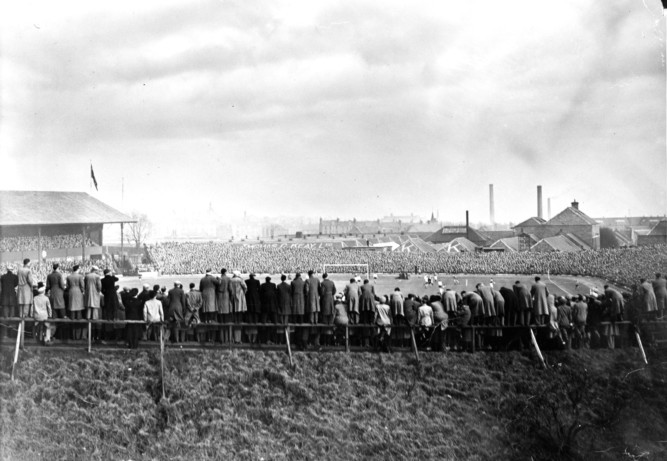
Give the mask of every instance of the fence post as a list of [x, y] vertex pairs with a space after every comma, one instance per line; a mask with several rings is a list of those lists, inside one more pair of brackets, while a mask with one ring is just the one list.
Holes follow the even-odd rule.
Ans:
[[23, 333], [24, 327], [24, 321], [22, 320], [19, 324], [16, 341], [16, 345], [14, 357], [12, 365], [11, 378], [12, 381], [14, 381], [14, 372], [15, 366], [18, 360], [19, 350], [21, 342], [21, 337]]
[[349, 336], [349, 327], [346, 323], [345, 328], [345, 347], [346, 353], [350, 353]]
[[162, 394], [162, 398], [165, 398], [165, 394], [164, 373], [164, 339], [163, 337], [164, 325], [160, 324], [160, 354], [161, 374]]
[[415, 359], [419, 362], [419, 356], [416, 341], [414, 333], [414, 330], [412, 325], [409, 326], [410, 330], [412, 343], [413, 349], [415, 355]]
[[635, 329], [635, 333], [638, 344], [645, 364], [648, 364], [647, 357], [645, 353], [641, 339], [638, 331], [636, 330]]
[[92, 328], [91, 319], [88, 319], [88, 353], [91, 353], [92, 347]]
[[289, 327], [285, 328], [285, 334], [287, 349], [289, 357], [290, 365], [291, 366], [293, 366], [293, 361], [290, 343], [289, 336]]
[[531, 339], [534, 346], [536, 350], [538, 356], [544, 368], [546, 369], [547, 367], [537, 342], [532, 328], [528, 327], [530, 328]]

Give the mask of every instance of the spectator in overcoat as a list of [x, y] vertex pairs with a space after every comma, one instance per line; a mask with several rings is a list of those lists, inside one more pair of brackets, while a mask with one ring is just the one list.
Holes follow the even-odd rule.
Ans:
[[23, 267], [18, 270], [18, 282], [17, 293], [18, 303], [20, 310], [21, 317], [29, 317], [32, 306], [33, 296], [33, 288], [34, 282], [30, 266], [31, 264], [30, 259], [26, 258], [23, 262]]
[[[245, 323], [258, 323], [261, 312], [260, 287], [260, 282], [255, 277], [257, 276], [253, 273], [249, 273], [249, 277], [246, 281], [247, 290], [246, 293], [246, 298], [247, 310], [245, 318]], [[250, 343], [253, 344], [257, 342], [257, 327], [253, 326], [249, 326], [246, 330]]]
[[[216, 296], [217, 316], [219, 323], [231, 323], [233, 320], [230, 297], [231, 290], [230, 289], [230, 278], [227, 274], [227, 269], [222, 267], [219, 279], [219, 283], [216, 287]], [[229, 329], [226, 327], [221, 327], [221, 339], [223, 343], [228, 343], [233, 339], [229, 337]]]
[[344, 295], [347, 305], [348, 313], [350, 324], [357, 324], [359, 321], [359, 303], [360, 289], [357, 283], [355, 278], [351, 278], [349, 283], [345, 286]]
[[517, 280], [513, 287], [513, 289], [517, 297], [518, 304], [518, 308], [516, 316], [516, 325], [529, 326], [532, 314], [532, 309], [533, 307], [531, 294], [526, 285]]
[[[235, 270], [231, 279], [229, 287], [230, 291], [230, 299], [234, 320], [233, 318], [234, 323], [241, 323], [245, 314], [248, 310], [247, 307], [245, 294], [247, 291], [247, 285], [241, 277], [240, 271]], [[240, 327], [235, 327], [233, 332], [234, 336], [233, 340], [236, 344], [241, 342], [241, 331]]]
[[[19, 317], [16, 289], [18, 285], [18, 279], [17, 275], [13, 273], [13, 266], [7, 264], [6, 273], [0, 276], [0, 306], [2, 310], [2, 317], [6, 318], [11, 317]], [[8, 330], [3, 321], [0, 327], [0, 341], [8, 335]]]
[[202, 296], [202, 310], [203, 320], [208, 323], [213, 323], [217, 321], [216, 291], [218, 286], [220, 285], [220, 281], [213, 276], [210, 269], [207, 269], [199, 284], [199, 290]]
[[546, 285], [542, 282], [540, 277], [536, 275], [535, 282], [531, 288], [531, 293], [533, 308], [533, 313], [536, 323], [540, 325], [546, 324], [548, 322], [550, 315], [549, 303], [548, 302], [549, 291]]
[[167, 298], [168, 302], [167, 319], [171, 327], [172, 333], [172, 340], [174, 343], [185, 342], [185, 312], [187, 301], [182, 285], [180, 281], [176, 281], [173, 288], [169, 290]]
[[658, 317], [663, 317], [665, 313], [667, 306], [667, 279], [663, 278], [660, 273], [656, 273], [656, 277], [652, 284], [655, 294], [658, 312]]

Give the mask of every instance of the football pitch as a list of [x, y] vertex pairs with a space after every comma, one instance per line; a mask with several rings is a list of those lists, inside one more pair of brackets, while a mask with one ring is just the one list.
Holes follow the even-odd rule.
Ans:
[[[510, 287], [518, 280], [530, 287], [534, 280], [534, 276], [505, 274], [492, 275], [466, 274], [438, 274], [438, 281], [442, 282], [443, 286], [459, 292], [464, 290], [469, 291], [474, 290], [478, 283], [489, 285], [492, 280], [497, 290], [502, 286]], [[438, 285], [435, 281], [430, 285], [425, 285], [423, 275], [417, 275], [411, 274], [409, 280], [401, 279], [395, 274], [378, 274], [377, 279], [371, 278], [370, 282], [375, 285], [375, 291], [377, 295], [388, 295], [398, 287], [404, 295], [411, 293], [420, 296], [438, 294]], [[602, 292], [605, 281], [597, 278], [568, 276], [559, 275], [555, 276], [540, 275], [550, 292], [557, 296], [579, 294], [588, 295], [592, 289]], [[178, 276], [170, 275], [146, 278], [132, 277], [124, 277], [118, 282], [121, 287], [140, 288], [145, 282], [152, 287], [156, 284], [172, 289], [174, 281], [180, 281], [187, 292], [190, 283], [195, 283], [197, 289], [203, 274]], [[341, 292], [354, 274], [343, 274], [335, 273], [328, 276], [335, 283], [337, 291]], [[269, 274], [273, 283], [280, 284], [280, 274]], [[256, 278], [263, 284], [267, 274], [258, 274]], [[244, 280], [248, 278], [247, 274], [242, 274]], [[302, 278], [307, 278], [307, 274], [303, 274]], [[321, 274], [317, 276], [321, 279]]]

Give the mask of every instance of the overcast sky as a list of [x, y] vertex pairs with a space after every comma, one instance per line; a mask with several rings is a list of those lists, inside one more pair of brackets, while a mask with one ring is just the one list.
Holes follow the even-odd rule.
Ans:
[[[496, 222], [519, 221], [536, 214], [536, 184], [544, 186], [544, 214], [550, 196], [554, 215], [576, 197], [582, 210], [592, 216], [664, 214], [666, 209], [664, 22], [660, 1], [644, 0], [535, 2], [527, 1], [390, 2], [386, 1], [157, 1], [121, 2], [26, 1], [0, 7], [0, 189], [89, 191], [90, 161], [94, 167], [100, 189], [92, 195], [126, 211], [137, 209], [174, 220], [213, 206], [218, 213], [234, 217], [242, 214], [374, 218], [392, 213], [429, 215], [437, 210], [441, 220], [460, 221], [468, 208], [473, 222], [489, 220], [488, 184], [495, 184]], [[121, 180], [124, 176], [125, 198], [121, 204]]]

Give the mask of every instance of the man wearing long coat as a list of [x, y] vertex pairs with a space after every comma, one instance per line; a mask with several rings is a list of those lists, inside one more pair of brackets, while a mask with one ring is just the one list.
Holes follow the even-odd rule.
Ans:
[[658, 311], [660, 316], [663, 316], [667, 307], [667, 279], [663, 278], [660, 273], [656, 273], [656, 277], [652, 284], [654, 291], [656, 299]]
[[17, 299], [20, 310], [21, 317], [29, 317], [33, 300], [33, 285], [34, 283], [30, 267], [30, 259], [27, 258], [23, 260], [24, 266], [18, 270], [18, 280]]
[[[47, 276], [45, 288], [45, 293], [48, 295], [54, 318], [66, 318], [66, 308], [64, 296], [65, 288], [64, 280], [62, 274], [59, 270], [59, 263], [53, 263], [53, 271]], [[58, 329], [58, 334], [60, 335], [60, 339], [67, 339], [66, 325], [61, 325], [65, 328]]]
[[[16, 287], [18, 286], [18, 276], [12, 272], [13, 270], [12, 266], [8, 265], [7, 268], [7, 272], [0, 277], [0, 307], [2, 310], [2, 317], [18, 317], [19, 315], [17, 311], [18, 303], [16, 291]], [[0, 338], [7, 336], [7, 328], [4, 322], [0, 326]]]
[[265, 279], [265, 283], [261, 284], [259, 292], [261, 304], [261, 322], [264, 323], [270, 322], [271, 323], [278, 323], [278, 290], [276, 284], [271, 281], [271, 277], [267, 276]]
[[[219, 278], [219, 284], [216, 288], [216, 296], [217, 308], [218, 314], [225, 315], [225, 316], [231, 314], [230, 292], [229, 288], [230, 278], [227, 274], [227, 271], [224, 267], [221, 271], [221, 275]], [[230, 320], [227, 318], [222, 318], [220, 322], [226, 322]]]
[[[97, 274], [98, 269], [96, 266], [92, 266], [91, 270], [84, 278], [84, 284], [85, 288], [84, 297], [84, 304], [86, 308], [86, 318], [94, 320], [100, 319], [100, 311], [101, 305], [100, 301], [101, 289], [101, 279], [98, 273]], [[100, 338], [101, 327], [99, 324], [95, 324], [92, 328], [95, 340], [99, 342]]]
[[286, 275], [281, 275], [281, 283], [277, 285], [278, 305], [278, 311], [279, 319], [280, 323], [285, 324], [289, 323], [292, 314], [291, 303], [291, 287], [286, 281], [287, 278]]
[[320, 310], [320, 280], [315, 276], [313, 271], [311, 269], [308, 273], [308, 279], [305, 284], [305, 291], [307, 299], [305, 310], [305, 314], [308, 315], [308, 321], [313, 324], [317, 324]]
[[[101, 290], [104, 301], [104, 305], [102, 309], [102, 318], [105, 320], [114, 320], [117, 316], [116, 312], [119, 307], [119, 305], [116, 288], [116, 284], [119, 280], [110, 269], [104, 269], [104, 276], [101, 281]], [[107, 324], [105, 326], [105, 330], [109, 335], [109, 331], [112, 330], [112, 325]]]
[[[82, 319], [82, 315], [84, 310], [83, 295], [85, 289], [84, 278], [80, 271], [79, 265], [75, 265], [72, 269], [72, 273], [67, 277], [67, 307], [69, 312], [69, 316], [73, 319], [78, 320]], [[83, 332], [82, 326], [75, 326], [72, 328], [73, 334], [73, 339], [81, 339]]]
[[303, 317], [305, 313], [305, 303], [304, 299], [305, 289], [305, 283], [301, 277], [300, 273], [296, 273], [294, 280], [292, 280], [291, 285], [292, 313], [295, 318], [295, 323], [301, 323], [304, 321]]
[[638, 290], [640, 297], [642, 307], [644, 312], [652, 313], [653, 312], [657, 312], [658, 309], [656, 296], [653, 288], [652, 284], [643, 278], [642, 278], [639, 285]]
[[185, 332], [182, 327], [185, 327], [185, 311], [187, 303], [186, 296], [181, 284], [180, 281], [176, 281], [173, 288], [169, 290], [167, 298], [168, 300], [167, 321], [171, 324], [172, 330], [172, 338], [175, 343], [182, 342], [185, 340]]
[[[243, 319], [243, 315], [247, 312], [247, 307], [245, 294], [247, 291], [247, 285], [241, 277], [240, 271], [234, 271], [229, 285], [231, 306], [232, 310], [234, 323], [241, 323]], [[234, 330], [234, 342], [239, 343], [241, 342], [241, 329], [237, 327]]]
[[349, 283], [346, 286], [344, 290], [344, 295], [347, 305], [348, 313], [350, 324], [357, 324], [359, 320], [359, 314], [360, 310], [359, 303], [360, 290], [358, 286], [355, 278], [351, 278]]
[[[328, 274], [324, 272], [322, 281], [319, 288], [320, 302], [321, 322], [327, 325], [333, 325], [334, 315], [334, 297], [336, 293], [336, 287], [333, 281], [328, 278]], [[327, 344], [330, 342], [333, 329], [324, 329], [323, 333], [325, 336], [325, 341]]]
[[531, 288], [531, 294], [533, 306], [533, 313], [537, 324], [546, 324], [550, 314], [548, 299], [549, 293], [547, 286], [542, 282], [540, 277], [535, 277], [535, 282]]
[[217, 321], [216, 291], [217, 287], [220, 283], [211, 273], [211, 269], [207, 269], [204, 277], [200, 279], [199, 290], [202, 296], [202, 313], [205, 321], [210, 323]]
[[483, 316], [488, 319], [495, 317], [496, 313], [493, 292], [489, 286], [485, 286], [483, 283], [479, 283], [476, 288], [478, 293], [482, 298], [483, 302], [483, 307], [484, 311]]
[[518, 307], [516, 319], [516, 325], [528, 326], [530, 323], [530, 318], [532, 314], [532, 307], [533, 307], [531, 294], [526, 285], [516, 280], [513, 290], [517, 297]]
[[370, 324], [373, 322], [375, 313], [375, 292], [374, 287], [367, 278], [361, 287], [360, 303], [361, 323], [366, 323]]

